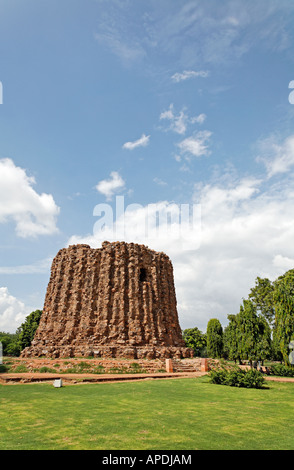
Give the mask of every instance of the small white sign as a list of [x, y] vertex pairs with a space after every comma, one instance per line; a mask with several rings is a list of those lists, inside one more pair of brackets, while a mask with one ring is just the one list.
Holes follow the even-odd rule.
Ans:
[[62, 379], [57, 379], [55, 380], [54, 381], [53, 385], [55, 388], [59, 388], [62, 387]]

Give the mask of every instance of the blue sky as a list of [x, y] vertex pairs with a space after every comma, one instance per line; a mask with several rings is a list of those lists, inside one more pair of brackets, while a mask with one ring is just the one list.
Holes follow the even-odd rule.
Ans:
[[[92, 232], [96, 218], [92, 213], [96, 205], [106, 203], [115, 210], [116, 196], [124, 196], [125, 205], [139, 204], [128, 221], [130, 227], [137, 223], [132, 239], [169, 254], [174, 265], [179, 317], [182, 328], [197, 326], [204, 332], [209, 318], [219, 318], [225, 327], [228, 314], [237, 313], [242, 297], [246, 298], [258, 275], [273, 279], [294, 266], [293, 178], [294, 156], [294, 106], [289, 99], [289, 84], [294, 78], [294, 40], [293, 33], [294, 5], [291, 0], [224, 1], [128, 0], [2, 0], [0, 7], [0, 79], [3, 90], [3, 101], [0, 108], [0, 331], [15, 331], [29, 312], [43, 306], [52, 260], [58, 250], [73, 243], [85, 243], [99, 247], [102, 239]], [[201, 242], [182, 244], [162, 234], [156, 239], [145, 240], [141, 223], [150, 204], [161, 204], [165, 209], [172, 204], [197, 204], [201, 209]]]

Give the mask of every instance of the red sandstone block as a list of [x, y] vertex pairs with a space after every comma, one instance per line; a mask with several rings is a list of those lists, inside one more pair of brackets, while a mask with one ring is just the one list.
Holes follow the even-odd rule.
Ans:
[[209, 370], [208, 365], [208, 359], [204, 358], [202, 358], [201, 361], [201, 372], [207, 372]]
[[171, 373], [173, 373], [173, 368], [172, 359], [166, 359], [166, 372]]

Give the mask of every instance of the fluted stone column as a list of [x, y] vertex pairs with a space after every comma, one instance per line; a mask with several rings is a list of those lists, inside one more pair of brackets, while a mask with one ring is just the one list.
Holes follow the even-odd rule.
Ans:
[[170, 357], [191, 357], [192, 351], [185, 347], [178, 318], [172, 263], [166, 254], [156, 252], [143, 245], [121, 242], [104, 242], [101, 249], [93, 249], [86, 245], [73, 245], [59, 251], [52, 263], [50, 280], [48, 286], [42, 316], [31, 347], [25, 349], [22, 353], [23, 357], [44, 355], [51, 357], [85, 356], [143, 358]]

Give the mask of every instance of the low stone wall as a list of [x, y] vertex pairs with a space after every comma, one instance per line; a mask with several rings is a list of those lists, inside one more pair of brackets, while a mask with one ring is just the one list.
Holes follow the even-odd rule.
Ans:
[[160, 372], [166, 372], [165, 360], [160, 359], [150, 360], [109, 359], [69, 358], [65, 359], [47, 358], [17, 358], [8, 360], [11, 374], [15, 371], [32, 372], [40, 372], [75, 373], [128, 373], [145, 372], [149, 373]]
[[171, 369], [167, 370], [167, 364], [166, 359], [159, 358], [151, 360], [145, 359], [139, 359], [135, 360], [129, 359], [119, 359], [115, 358], [111, 359], [93, 358], [34, 358], [6, 358], [5, 362], [10, 365], [9, 373], [20, 372], [27, 372], [31, 373], [36, 372], [76, 373], [128, 373], [147, 373], [170, 372], [201, 372], [202, 358], [178, 359], [172, 359], [168, 360], [171, 365]]

